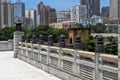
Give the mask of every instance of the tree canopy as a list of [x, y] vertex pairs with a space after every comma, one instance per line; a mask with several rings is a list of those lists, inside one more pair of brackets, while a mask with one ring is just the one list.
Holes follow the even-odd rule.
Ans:
[[[36, 27], [22, 27], [22, 31], [24, 32], [25, 36], [25, 40], [27, 38], [26, 36], [29, 35], [30, 35], [30, 38], [31, 40], [33, 33], [36, 37], [37, 42], [39, 39], [39, 35], [41, 35], [41, 33], [44, 37], [44, 41], [46, 41], [47, 43], [48, 39], [48, 35], [51, 35], [49, 34], [53, 35], [54, 39], [54, 41], [56, 44], [59, 40], [60, 35], [63, 34], [66, 36], [66, 39], [68, 35], [68, 31], [64, 29], [61, 29], [51, 28], [47, 25], [40, 25]], [[117, 41], [116, 39], [112, 37], [108, 37], [109, 44], [105, 45], [105, 50], [106, 52], [104, 53], [111, 54], [117, 55], [118, 53], [118, 48]], [[15, 27], [7, 27], [0, 29], [0, 41], [11, 39], [13, 39], [13, 34], [15, 31]], [[90, 36], [89, 35], [88, 39], [83, 42], [82, 41], [82, 46], [83, 50], [88, 51], [95, 52], [95, 48], [96, 40], [94, 37]], [[91, 27], [92, 27], [93, 32], [97, 32], [101, 33], [105, 31], [104, 27], [105, 28], [104, 24], [98, 24], [96, 26], [90, 25], [88, 26]], [[80, 27], [82, 27], [82, 25], [78, 24], [76, 24]]]
[[[54, 39], [54, 42], [58, 42], [60, 34], [61, 35], [62, 34], [66, 35], [67, 38], [68, 34], [68, 31], [64, 29], [59, 29], [51, 28], [47, 25], [40, 25], [36, 27], [22, 27], [22, 31], [23, 31], [25, 35], [25, 39], [26, 39], [26, 36], [29, 35], [30, 35], [31, 39], [33, 34], [36, 36], [37, 40], [39, 39], [39, 35], [42, 34], [44, 36], [44, 40], [47, 41], [48, 34], [49, 36], [50, 34], [53, 35]], [[15, 31], [15, 27], [8, 27], [0, 29], [0, 40], [4, 40], [13, 39], [13, 34]]]

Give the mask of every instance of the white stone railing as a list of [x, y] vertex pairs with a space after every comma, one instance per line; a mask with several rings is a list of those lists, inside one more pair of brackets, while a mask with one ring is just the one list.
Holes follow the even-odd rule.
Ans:
[[118, 34], [116, 33], [93, 33], [91, 34], [94, 38], [95, 37], [98, 35], [102, 35], [104, 37], [118, 37]]
[[[17, 57], [33, 65], [46, 71], [59, 77], [64, 80], [79, 80], [77, 79], [72, 77], [72, 78], [69, 76], [68, 78], [68, 74], [70, 75], [78, 78], [84, 80], [96, 80], [94, 79], [95, 73], [95, 62], [94, 64], [95, 57], [94, 59], [95, 53], [91, 52], [82, 51], [78, 51], [73, 49], [62, 48], [58, 47], [50, 46], [35, 44], [27, 43], [23, 43], [19, 42], [19, 47], [18, 52], [20, 53], [17, 53]], [[102, 72], [100, 72], [102, 80], [118, 80], [118, 56], [103, 54], [101, 54], [102, 64], [99, 65], [99, 70]]]
[[13, 40], [10, 40], [6, 41], [0, 41], [0, 51], [9, 51], [13, 50]]

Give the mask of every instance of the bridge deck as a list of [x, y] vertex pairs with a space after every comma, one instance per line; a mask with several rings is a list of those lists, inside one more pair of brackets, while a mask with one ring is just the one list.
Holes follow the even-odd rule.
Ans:
[[45, 72], [30, 65], [18, 59], [13, 58], [13, 53], [12, 51], [8, 51], [6, 52], [0, 52], [0, 80], [62, 80], [60, 79], [59, 79], [52, 75]]

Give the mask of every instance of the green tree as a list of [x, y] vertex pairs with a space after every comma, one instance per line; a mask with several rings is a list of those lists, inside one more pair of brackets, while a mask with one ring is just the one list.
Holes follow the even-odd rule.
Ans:
[[64, 34], [66, 37], [67, 39], [68, 35], [68, 31], [64, 29], [58, 29], [52, 28], [54, 29], [49, 29], [48, 32], [54, 36], [54, 42], [58, 42], [61, 34]]
[[31, 38], [33, 34], [36, 35], [37, 40], [39, 40], [39, 36], [41, 33], [44, 37], [44, 41], [47, 41], [48, 40], [48, 36], [49, 34], [53, 35], [54, 39], [54, 42], [58, 42], [59, 41], [59, 37], [61, 34], [65, 34], [67, 36], [68, 35], [68, 31], [64, 29], [59, 29], [51, 28], [47, 25], [39, 25], [38, 27], [28, 28], [23, 28], [23, 30], [25, 34], [25, 36], [28, 35], [30, 35]]
[[13, 39], [13, 32], [15, 31], [15, 27], [7, 27], [0, 29], [0, 40], [4, 40]]
[[77, 26], [78, 28], [82, 28], [85, 27], [81, 24], [78, 23], [74, 26]]
[[89, 36], [88, 39], [83, 42], [82, 43], [83, 50], [88, 51], [95, 52], [95, 45], [96, 41], [93, 36]]
[[95, 25], [89, 25], [89, 26], [91, 29], [92, 33], [102, 33], [106, 32], [106, 29], [105, 24], [99, 23]]
[[116, 39], [112, 37], [108, 37], [108, 39], [110, 43], [106, 45], [105, 46], [106, 53], [109, 54], [118, 55], [118, 44]]

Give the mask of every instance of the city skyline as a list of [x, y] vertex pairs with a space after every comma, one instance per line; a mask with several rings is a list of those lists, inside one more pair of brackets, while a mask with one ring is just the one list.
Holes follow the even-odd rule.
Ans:
[[[17, 16], [21, 17], [21, 21], [24, 23], [26, 23], [27, 17], [26, 19], [25, 12], [25, 8], [26, 6], [26, 10], [37, 10], [38, 12], [38, 14], [36, 14], [37, 12], [35, 14], [37, 18], [37, 23], [39, 20], [39, 24], [46, 24], [55, 23], [57, 21], [56, 12], [62, 11], [66, 11], [71, 10], [70, 13], [70, 20], [77, 20], [78, 23], [80, 23], [80, 17], [81, 19], [80, 15], [82, 15], [82, 18], [84, 14], [85, 15], [84, 18], [89, 18], [93, 16], [94, 15], [100, 16], [100, 3], [101, 5], [102, 3], [102, 8], [103, 6], [103, 1], [101, 0], [101, 3], [100, 2], [100, 0], [93, 0], [89, 2], [82, 3], [81, 0], [76, 0], [72, 1], [74, 0], [67, 1], [69, 0], [63, 1], [64, 0], [59, 1], [55, 0], [56, 1], [51, 1], [41, 0], [39, 1], [35, 0], [37, 1], [29, 0], [31, 1], [23, 0], [7, 0], [9, 2], [6, 4], [11, 4], [11, 8], [13, 8], [13, 10], [11, 10], [11, 13], [13, 12], [13, 14], [12, 13], [11, 15], [13, 15], [13, 19], [11, 16], [12, 20], [9, 20], [9, 22], [14, 20], [15, 23], [17, 20]], [[81, 7], [84, 5], [86, 5], [84, 11], [86, 12], [82, 13], [81, 14], [83, 8]], [[8, 22], [7, 22], [3, 24], [3, 26], [7, 26], [9, 24], [7, 24]], [[109, 6], [107, 5], [108, 3], [104, 1], [104, 3], [107, 3], [105, 4], [104, 5], [105, 6]], [[5, 16], [5, 19], [3, 17], [4, 22], [5, 20], [7, 16]], [[8, 12], [4, 13], [7, 15]], [[4, 0], [2, 1], [6, 2], [6, 0]], [[76, 13], [73, 13], [73, 9], [74, 11]], [[3, 10], [4, 8], [3, 6], [3, 8], [1, 7]], [[0, 3], [3, 4], [3, 3], [4, 2]], [[74, 16], [72, 15], [75, 14]], [[91, 15], [86, 15], [89, 14]], [[9, 12], [9, 16], [10, 14]], [[10, 26], [12, 26], [11, 24]]]
[[86, 13], [86, 17], [88, 18], [93, 16], [94, 15], [100, 16], [100, 0], [80, 0], [80, 5], [86, 5], [86, 10], [87, 8]]
[[[33, 0], [20, 0], [26, 4], [26, 9], [33, 9], [37, 10], [37, 4], [41, 1], [46, 5], [48, 5], [54, 8], [58, 11], [65, 10], [72, 6], [79, 4], [80, 0], [53, 0], [55, 1], [47, 0], [35, 0], [37, 1]], [[109, 0], [104, 0], [106, 1], [102, 0], [101, 1], [101, 7], [104, 6], [108, 6], [109, 4]], [[18, 0], [11, 0], [12, 3], [14, 3]], [[62, 4], [59, 3], [63, 2], [62, 3]], [[32, 6], [31, 4], [32, 2]], [[54, 4], [54, 5], [53, 6], [53, 4]]]

